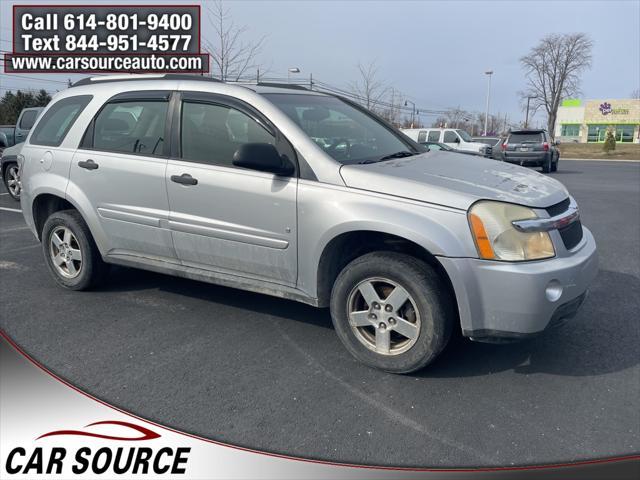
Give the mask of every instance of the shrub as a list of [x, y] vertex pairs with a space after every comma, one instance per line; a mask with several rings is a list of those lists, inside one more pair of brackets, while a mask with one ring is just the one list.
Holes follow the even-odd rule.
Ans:
[[603, 150], [607, 153], [609, 153], [614, 150], [615, 150], [616, 146], [616, 142], [613, 130], [612, 128], [608, 128], [606, 134], [605, 141], [603, 146]]

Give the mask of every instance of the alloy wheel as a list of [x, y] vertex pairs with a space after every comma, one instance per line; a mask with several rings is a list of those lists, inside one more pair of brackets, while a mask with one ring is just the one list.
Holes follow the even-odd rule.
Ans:
[[421, 322], [416, 302], [404, 287], [388, 278], [376, 277], [364, 280], [354, 287], [348, 297], [348, 317], [351, 328], [357, 339], [365, 346], [371, 350], [382, 355], [398, 355], [407, 351], [415, 344], [419, 336]]
[[18, 172], [19, 170], [17, 165], [10, 165], [7, 170], [6, 177], [6, 182], [7, 188], [12, 197], [19, 198], [21, 189], [20, 187], [19, 176]]
[[76, 277], [80, 274], [83, 264], [81, 248], [77, 239], [71, 230], [63, 225], [54, 229], [51, 234], [49, 240], [49, 250], [52, 262], [57, 272], [65, 278], [71, 279]]

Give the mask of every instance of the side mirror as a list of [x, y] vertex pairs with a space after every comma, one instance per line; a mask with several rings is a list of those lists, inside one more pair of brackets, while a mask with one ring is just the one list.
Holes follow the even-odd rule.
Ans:
[[456, 136], [455, 140], [453, 141], [456, 143], [460, 143], [460, 138]]
[[279, 176], [291, 176], [295, 171], [294, 166], [290, 160], [284, 156], [280, 155], [275, 146], [267, 143], [248, 143], [243, 145], [233, 154], [233, 165], [240, 167], [261, 171], [272, 173]]

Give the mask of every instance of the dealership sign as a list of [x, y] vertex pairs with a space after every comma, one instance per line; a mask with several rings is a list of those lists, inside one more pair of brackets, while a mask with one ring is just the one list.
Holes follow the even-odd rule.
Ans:
[[611, 104], [608, 102], [604, 102], [600, 104], [599, 109], [603, 116], [604, 115], [614, 114], [619, 115], [628, 115], [629, 113], [629, 109], [627, 108], [613, 108]]

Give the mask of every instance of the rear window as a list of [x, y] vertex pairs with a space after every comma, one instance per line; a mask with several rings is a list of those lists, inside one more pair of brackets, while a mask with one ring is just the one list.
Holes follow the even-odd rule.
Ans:
[[92, 99], [92, 95], [81, 95], [79, 96], [67, 97], [53, 104], [44, 114], [34, 131], [30, 139], [30, 143], [35, 145], [54, 146], [59, 146], [70, 129], [80, 114]]
[[543, 134], [540, 132], [536, 133], [512, 133], [509, 138], [509, 143], [539, 143], [543, 142]]
[[29, 110], [24, 112], [20, 120], [19, 128], [25, 130], [30, 130], [33, 126], [37, 117], [38, 112], [33, 110]]

